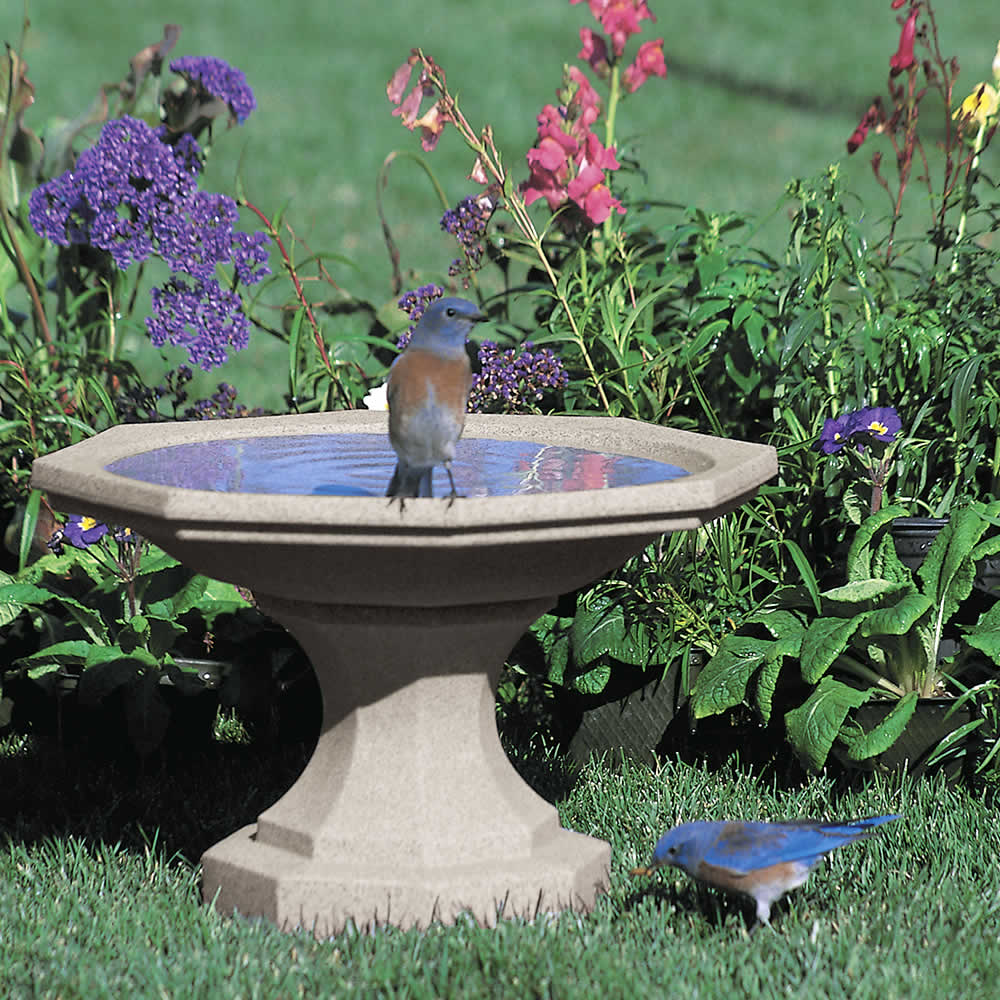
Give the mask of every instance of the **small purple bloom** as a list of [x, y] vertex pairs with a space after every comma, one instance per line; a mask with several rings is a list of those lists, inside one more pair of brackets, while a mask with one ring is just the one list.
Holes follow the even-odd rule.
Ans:
[[79, 549], [85, 549], [100, 540], [108, 531], [108, 526], [89, 516], [71, 515], [68, 520], [63, 530], [63, 539]]
[[891, 407], [871, 407], [862, 409], [851, 414], [851, 434], [869, 434], [876, 440], [887, 442], [893, 441], [901, 429], [901, 420], [896, 410]]
[[161, 346], [166, 342], [185, 348], [192, 363], [207, 371], [224, 363], [228, 358], [228, 349], [243, 350], [249, 341], [249, 321], [242, 308], [240, 297], [234, 292], [221, 288], [216, 279], [186, 281], [182, 276], [174, 275], [163, 287], [152, 289], [153, 315], [146, 319], [146, 326], [154, 346]]
[[411, 325], [399, 337], [396, 345], [401, 351], [408, 344], [414, 328], [430, 303], [443, 296], [444, 288], [435, 284], [428, 284], [405, 293], [397, 302], [398, 307], [408, 315]]
[[826, 418], [820, 437], [820, 448], [826, 454], [833, 454], [840, 450], [847, 442], [850, 432], [848, 428], [848, 416], [842, 416], [838, 418]]
[[170, 70], [183, 76], [193, 86], [200, 87], [203, 91], [227, 104], [231, 112], [240, 124], [244, 123], [256, 106], [256, 100], [243, 72], [221, 59], [207, 56], [185, 56], [170, 63]]
[[546, 347], [536, 351], [532, 343], [526, 342], [519, 348], [500, 349], [494, 342], [484, 340], [479, 349], [480, 372], [474, 375], [468, 410], [472, 412], [498, 412], [509, 413], [529, 411], [543, 398], [546, 392], [559, 390], [568, 384], [568, 374], [558, 357]]
[[[820, 435], [819, 448], [826, 454], [832, 454], [837, 452], [856, 436], [870, 437], [876, 440], [888, 443], [893, 441], [901, 429], [901, 420], [896, 410], [891, 407], [867, 407], [845, 414], [837, 418], [827, 418]], [[856, 446], [862, 450], [865, 442], [858, 441]]]
[[466, 288], [468, 281], [468, 275], [481, 268], [484, 251], [483, 243], [489, 221], [497, 204], [487, 193], [478, 197], [468, 196], [462, 199], [454, 208], [445, 212], [440, 221], [441, 228], [454, 236], [462, 247], [464, 259], [455, 259], [449, 267], [449, 276], [463, 275], [466, 277]]

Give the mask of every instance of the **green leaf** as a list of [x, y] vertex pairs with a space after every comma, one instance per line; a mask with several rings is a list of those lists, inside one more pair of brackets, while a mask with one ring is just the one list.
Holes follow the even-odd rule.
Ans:
[[547, 680], [554, 685], [561, 686], [565, 683], [566, 670], [569, 660], [570, 647], [569, 630], [573, 620], [546, 613], [533, 623], [529, 630], [539, 640], [548, 665]]
[[966, 631], [964, 638], [968, 645], [981, 651], [991, 658], [1000, 667], [1000, 601], [996, 601], [991, 607], [980, 619], [976, 625]]
[[850, 710], [866, 702], [873, 693], [874, 689], [863, 691], [849, 686], [829, 676], [824, 676], [817, 687], [803, 705], [787, 713], [785, 717], [786, 727], [789, 739], [796, 751], [806, 764], [817, 770], [822, 768]]
[[160, 688], [158, 670], [146, 669], [129, 680], [123, 690], [123, 701], [129, 738], [135, 750], [141, 757], [145, 757], [160, 747], [166, 734], [170, 720], [170, 710], [163, 697]]
[[846, 746], [849, 758], [856, 761], [868, 759], [883, 752], [893, 745], [906, 727], [916, 708], [918, 700], [918, 692], [909, 692], [897, 702], [885, 718], [870, 731], [866, 731], [857, 726], [845, 725], [838, 736]]
[[48, 646], [34, 653], [16, 660], [15, 664], [23, 665], [29, 668], [29, 676], [37, 666], [46, 667], [52, 665], [83, 665], [86, 661], [95, 645], [85, 640], [66, 640]]
[[118, 645], [128, 654], [138, 647], [145, 646], [148, 636], [149, 625], [145, 616], [140, 614], [132, 617], [120, 631], [117, 638]]
[[158, 660], [163, 658], [165, 654], [174, 648], [177, 639], [188, 630], [171, 618], [166, 618], [147, 614], [148, 625], [147, 648], [151, 655]]
[[898, 601], [887, 607], [872, 611], [865, 619], [860, 629], [860, 634], [865, 637], [881, 635], [904, 635], [916, 626], [918, 622], [933, 606], [931, 601], [926, 595], [919, 593], [906, 593], [901, 595]]
[[723, 637], [715, 654], [704, 667], [696, 679], [691, 698], [691, 709], [696, 719], [720, 713], [742, 702], [745, 698], [747, 685], [754, 674], [766, 661], [774, 646], [773, 640], [730, 634]]
[[605, 656], [609, 656], [622, 662], [644, 667], [649, 663], [652, 649], [652, 643], [649, 631], [641, 621], [627, 621], [621, 602], [611, 594], [598, 591], [580, 602], [570, 630], [570, 638], [573, 657], [576, 663], [582, 666], [588, 665]]
[[17, 609], [8, 621], [15, 617], [26, 607], [38, 607], [57, 597], [55, 593], [45, 588], [26, 583], [8, 583], [0, 587], [0, 608], [7, 606]]
[[105, 650], [106, 656], [102, 661], [93, 663], [86, 668], [81, 675], [77, 691], [77, 698], [82, 707], [95, 707], [102, 703], [114, 690], [129, 682], [142, 671], [151, 669], [148, 664], [136, 656], [124, 654], [119, 647], [110, 647]]
[[923, 562], [917, 572], [925, 591], [934, 603], [942, 622], [948, 621], [963, 601], [967, 599], [972, 590], [975, 577], [975, 565], [972, 559], [972, 552], [989, 525], [974, 507], [953, 511], [948, 522], [934, 539]]
[[798, 657], [800, 648], [800, 637], [780, 638], [769, 653], [758, 675], [755, 696], [758, 710], [765, 724], [770, 721], [774, 693], [785, 657]]
[[862, 623], [867, 613], [863, 612], [850, 618], [822, 618], [814, 620], [807, 629], [802, 639], [800, 655], [802, 679], [809, 684], [815, 684], [845, 651], [851, 639]]
[[604, 691], [611, 677], [611, 666], [607, 664], [599, 664], [594, 668], [573, 678], [572, 687], [583, 694], [599, 694]]
[[907, 515], [907, 510], [900, 506], [889, 506], [866, 518], [857, 528], [847, 558], [847, 577], [849, 581], [869, 579], [881, 576], [873, 566], [873, 555], [886, 539], [893, 519]]

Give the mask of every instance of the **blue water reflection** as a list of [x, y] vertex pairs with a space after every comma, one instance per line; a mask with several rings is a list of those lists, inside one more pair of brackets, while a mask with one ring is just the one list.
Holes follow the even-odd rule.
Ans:
[[[115, 461], [106, 467], [109, 472], [154, 484], [219, 492], [356, 496], [383, 496], [396, 460], [385, 434], [357, 434], [295, 435], [207, 441], [163, 447]], [[674, 465], [641, 458], [533, 442], [470, 438], [459, 440], [453, 472], [458, 492], [468, 497], [580, 491], [647, 484], [686, 476], [688, 472]], [[435, 469], [434, 495], [445, 495], [449, 489], [444, 469]]]

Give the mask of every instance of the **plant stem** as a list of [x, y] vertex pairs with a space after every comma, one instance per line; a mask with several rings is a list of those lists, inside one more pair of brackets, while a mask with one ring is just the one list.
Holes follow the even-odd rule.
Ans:
[[479, 165], [500, 184], [507, 207], [524, 239], [533, 250], [552, 287], [553, 294], [565, 313], [575, 342], [579, 348], [589, 375], [606, 411], [610, 409], [610, 404], [566, 295], [560, 288], [559, 280], [545, 251], [542, 238], [535, 227], [522, 197], [516, 189], [503, 165], [501, 155], [495, 144], [490, 126], [485, 127], [481, 135], [475, 132], [461, 111], [457, 101], [448, 91], [443, 77], [433, 60], [426, 56], [422, 49], [415, 49], [427, 79], [440, 95], [445, 111], [470, 149], [476, 153]]
[[972, 195], [972, 189], [978, 170], [979, 160], [983, 147], [986, 130], [986, 118], [984, 117], [980, 124], [973, 146], [973, 154], [967, 175], [958, 227], [954, 245], [950, 270], [953, 274], [957, 272], [958, 267], [959, 247], [965, 235], [968, 213]]
[[277, 229], [263, 212], [244, 197], [239, 199], [239, 204], [246, 207], [258, 217], [265, 226], [269, 235], [276, 243], [285, 269], [291, 278], [296, 295], [312, 329], [314, 341], [325, 369], [336, 387], [346, 408], [351, 408], [350, 399], [339, 379], [335, 376], [335, 369], [329, 358], [321, 332], [294, 265]]

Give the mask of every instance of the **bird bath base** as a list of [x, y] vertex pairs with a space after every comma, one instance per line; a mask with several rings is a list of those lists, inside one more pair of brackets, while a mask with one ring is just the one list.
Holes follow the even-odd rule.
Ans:
[[325, 711], [315, 754], [294, 786], [253, 824], [231, 834], [203, 855], [203, 892], [221, 912], [265, 917], [284, 928], [305, 927], [322, 936], [379, 922], [406, 927], [453, 920], [465, 910], [482, 923], [571, 907], [589, 909], [607, 878], [611, 851], [607, 842], [560, 828], [557, 810], [524, 784], [499, 743], [495, 719], [495, 686], [506, 655], [532, 621], [551, 607], [559, 594], [592, 582], [666, 531], [696, 528], [745, 501], [777, 468], [774, 449], [611, 418], [469, 416], [454, 467], [462, 500], [417, 499], [391, 504], [379, 495], [393, 468], [384, 413], [346, 412], [302, 416], [122, 426], [34, 462], [33, 485], [46, 491], [54, 508], [129, 526], [199, 572], [250, 587], [262, 608], [298, 638], [317, 672]]
[[223, 911], [262, 914], [282, 927], [307, 926], [321, 937], [341, 930], [347, 922], [426, 926], [433, 918], [451, 923], [462, 910], [489, 924], [501, 914], [530, 916], [540, 909], [589, 908], [606, 877], [611, 853], [606, 842], [562, 829], [555, 809], [526, 785], [509, 763], [498, 738], [495, 717], [495, 687], [500, 664], [530, 622], [549, 607], [547, 602], [425, 609], [309, 605], [267, 599], [263, 608], [299, 639], [316, 669], [327, 710], [316, 751], [296, 784], [253, 825], [243, 828], [206, 852], [203, 858], [204, 892]]

